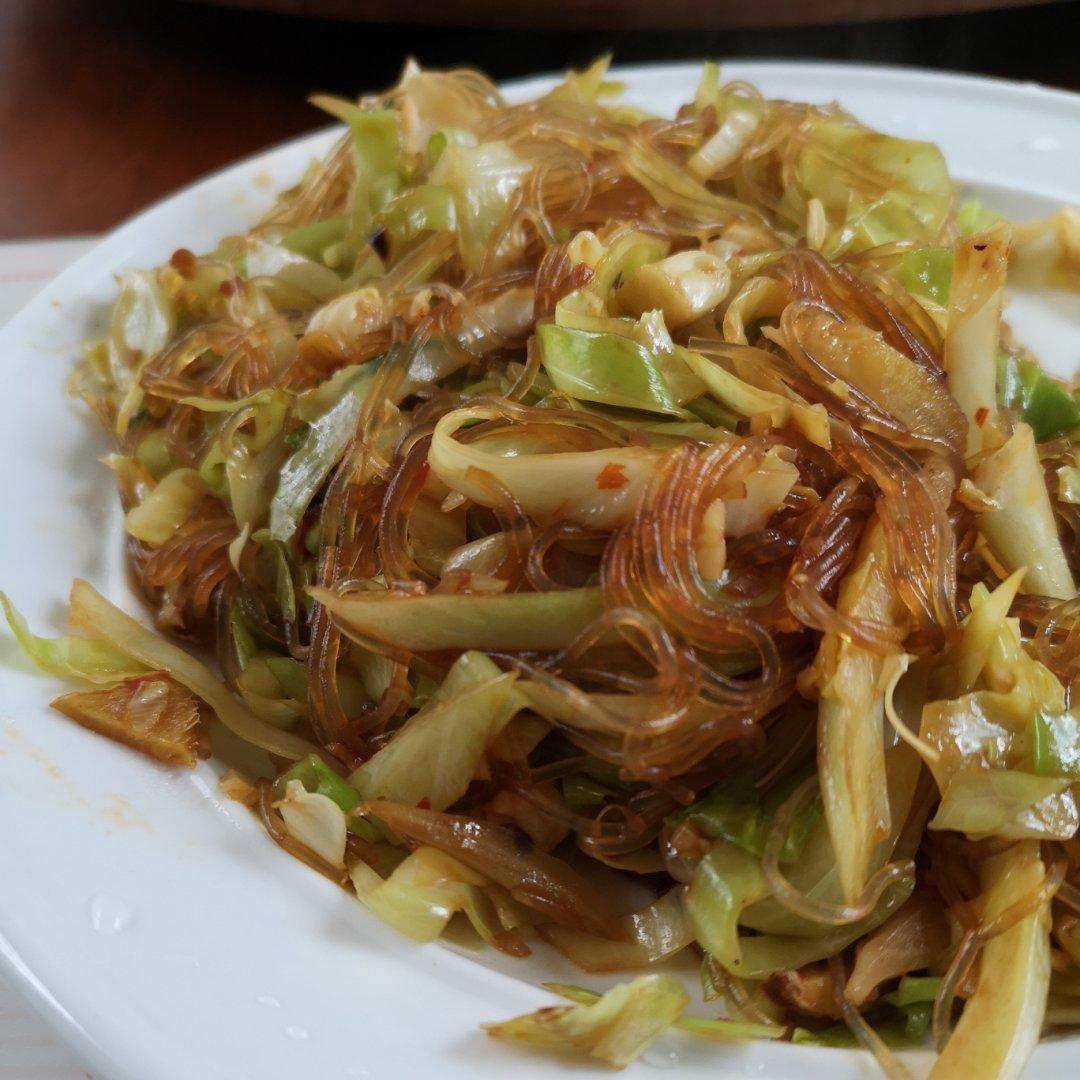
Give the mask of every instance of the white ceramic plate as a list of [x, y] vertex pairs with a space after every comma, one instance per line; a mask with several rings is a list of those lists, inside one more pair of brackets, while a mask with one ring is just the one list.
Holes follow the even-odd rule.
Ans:
[[[194, 774], [166, 769], [77, 727], [46, 708], [60, 685], [33, 670], [7, 635], [0, 640], [0, 961], [50, 1023], [102, 1080], [278, 1079], [436, 1076], [449, 1080], [611, 1075], [608, 1069], [532, 1055], [483, 1036], [476, 1025], [551, 1003], [540, 978], [583, 979], [542, 951], [529, 963], [408, 943], [370, 917], [356, 901], [278, 851], [245, 810], [218, 797], [215, 765], [204, 762]], [[0, 582], [36, 627], [60, 626], [69, 581], [82, 575], [131, 611], [136, 609], [121, 563], [121, 518], [110, 475], [95, 462], [107, 444], [84, 410], [64, 397], [64, 383], [82, 340], [98, 331], [120, 269], [158, 265], [179, 245], [200, 250], [251, 223], [335, 136], [325, 131], [263, 154], [188, 188], [120, 228], [62, 275], [0, 333], [0, 515]], [[862, 120], [883, 130], [938, 141], [956, 177], [1017, 218], [1038, 216], [1062, 201], [1080, 203], [1080, 97], [1023, 85], [909, 71], [815, 64], [731, 63], [725, 75], [753, 80], [767, 95], [819, 102], [837, 98]], [[645, 1077], [651, 1067], [676, 1067], [680, 1077], [850, 1078], [875, 1074], [865, 1054], [760, 1043], [727, 1047], [672, 1037], [653, 1048], [628, 1074]], [[1020, 298], [1011, 309], [1022, 336], [1060, 371], [1072, 373], [1080, 317], [1074, 297]], [[626, 69], [631, 100], [667, 115], [693, 92], [697, 65]], [[1080, 1040], [1040, 1046], [1030, 1075], [1061, 1075], [1080, 1066]], [[514, 98], [532, 95], [550, 83], [544, 78], [510, 88]]]

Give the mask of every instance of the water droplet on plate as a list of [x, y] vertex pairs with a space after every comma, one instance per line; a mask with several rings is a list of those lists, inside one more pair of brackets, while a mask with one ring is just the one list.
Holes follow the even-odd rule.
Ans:
[[644, 1063], [659, 1069], [669, 1069], [676, 1068], [683, 1063], [679, 1050], [670, 1039], [662, 1038], [655, 1043], [642, 1054], [640, 1060]]
[[270, 995], [262, 994], [256, 997], [256, 1002], [261, 1005], [268, 1008], [277, 1009], [281, 1008], [281, 1004], [280, 1000]]
[[1026, 148], [1032, 151], [1039, 152], [1049, 152], [1057, 150], [1061, 148], [1060, 142], [1056, 137], [1048, 135], [1042, 135], [1031, 139], [1026, 143]]
[[310, 1037], [310, 1032], [304, 1026], [293, 1024], [285, 1027], [284, 1032], [287, 1037], [295, 1041], [307, 1041]]
[[122, 900], [99, 893], [90, 900], [90, 921], [95, 932], [102, 936], [112, 936], [119, 933], [131, 922], [134, 913], [129, 905]]

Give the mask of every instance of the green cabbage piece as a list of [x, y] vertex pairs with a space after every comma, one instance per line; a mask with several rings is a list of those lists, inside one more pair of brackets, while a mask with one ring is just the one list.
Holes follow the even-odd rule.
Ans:
[[168, 541], [195, 513], [207, 494], [207, 487], [197, 472], [189, 468], [180, 468], [167, 473], [158, 484], [143, 495], [139, 503], [131, 508], [125, 516], [125, 530], [131, 536], [153, 547], [159, 547]]
[[[914, 887], [914, 877], [908, 876], [886, 888], [872, 912], [860, 921], [829, 928], [815, 926], [813, 936], [784, 932], [769, 932], [756, 935], [740, 935], [740, 920], [760, 901], [771, 900], [772, 894], [758, 858], [735, 844], [720, 840], [697, 866], [686, 897], [686, 905], [698, 942], [725, 970], [739, 978], [763, 979], [777, 970], [794, 969], [836, 954], [882, 923], [907, 900]], [[886, 841], [882, 846], [891, 851], [892, 842]], [[809, 888], [811, 896], [820, 891], [815, 888]]]
[[1010, 572], [1026, 567], [1022, 591], [1065, 600], [1074, 597], [1077, 591], [1058, 529], [1033, 431], [1029, 424], [1019, 423], [1006, 443], [980, 461], [973, 470], [974, 483], [995, 502], [997, 508], [982, 512], [978, 519], [980, 529], [998, 558]]
[[[685, 1032], [719, 1041], [746, 1038], [780, 1038], [786, 1030], [780, 1025], [747, 1022], [723, 1018], [714, 1019], [687, 1016], [683, 1015], [673, 1022], [672, 1026]], [[556, 983], [544, 983], [545, 988], [575, 1003], [588, 1005], [600, 1000], [601, 994], [576, 985]]]
[[265, 661], [266, 665], [287, 695], [294, 700], [306, 703], [308, 695], [308, 680], [306, 667], [291, 657], [268, 657]]
[[311, 754], [297, 762], [275, 781], [275, 793], [279, 799], [283, 797], [288, 784], [292, 780], [299, 780], [308, 792], [324, 795], [332, 800], [347, 814], [360, 803], [360, 796], [348, 782], [337, 774], [315, 754]]
[[566, 73], [564, 81], [549, 92], [548, 98], [583, 103], [595, 103], [600, 97], [618, 94], [624, 89], [624, 83], [606, 79], [611, 60], [611, 54], [606, 54], [594, 61], [586, 68], [581, 71], [571, 70]]
[[670, 975], [647, 975], [626, 983], [620, 983], [591, 1002], [541, 1009], [534, 1013], [501, 1022], [482, 1025], [487, 1032], [496, 1037], [516, 1040], [546, 1049], [577, 1049], [617, 1067], [624, 1067], [637, 1058], [669, 1027], [679, 1018], [689, 1000], [681, 984]]
[[220, 680], [202, 663], [184, 649], [166, 640], [113, 605], [83, 580], [76, 579], [72, 587], [69, 618], [73, 627], [93, 633], [115, 649], [156, 671], [163, 671], [207, 704], [227, 728], [241, 739], [278, 756], [294, 761], [305, 757], [316, 749], [309, 741], [268, 724], [239, 702]]
[[739, 935], [739, 918], [745, 908], [771, 894], [758, 858], [737, 845], [720, 841], [698, 864], [687, 894], [686, 904], [699, 944], [731, 974], [741, 977], [745, 972]]
[[1032, 746], [1033, 772], [1037, 775], [1080, 779], [1080, 724], [1072, 712], [1055, 715], [1040, 710], [1036, 712], [1032, 724]]
[[957, 772], [948, 783], [935, 816], [928, 825], [930, 829], [962, 832], [975, 839], [992, 836], [1010, 839], [1070, 839], [1080, 825], [1080, 816], [1074, 796], [1069, 789], [1071, 779], [1000, 769], [968, 769]]
[[352, 209], [354, 230], [361, 231], [369, 225], [374, 204], [385, 199], [400, 183], [398, 169], [399, 131], [397, 114], [392, 110], [363, 111], [358, 108], [348, 114], [347, 121], [351, 136], [356, 175]]
[[943, 156], [933, 143], [905, 140], [875, 132], [849, 120], [824, 117], [810, 124], [804, 143], [795, 160], [794, 179], [805, 196], [819, 198], [833, 227], [824, 250], [830, 258], [844, 251], [859, 250], [896, 240], [935, 241], [952, 205], [953, 188]]
[[607, 405], [682, 416], [687, 415], [678, 405], [651, 352], [633, 339], [609, 333], [593, 333], [545, 323], [537, 328], [537, 338], [544, 367], [555, 388], [573, 398]]
[[941, 978], [937, 976], [913, 976], [907, 975], [901, 978], [896, 990], [883, 996], [883, 1000], [889, 1003], [901, 1008], [917, 1004], [932, 1003], [936, 998], [941, 982]]
[[109, 684], [145, 673], [150, 669], [145, 665], [134, 660], [105, 642], [74, 636], [65, 636], [54, 639], [40, 638], [31, 632], [26, 621], [15, 608], [5, 593], [0, 592], [0, 603], [11, 631], [20, 645], [41, 670], [56, 676], [81, 679], [93, 683]]
[[948, 306], [953, 264], [953, 255], [950, 249], [939, 247], [924, 247], [905, 252], [901, 259], [900, 272], [900, 282], [912, 294], [924, 297], [943, 307]]
[[129, 422], [141, 409], [144, 393], [139, 377], [144, 367], [164, 349], [175, 333], [177, 321], [176, 306], [163, 289], [155, 273], [147, 271], [127, 271], [120, 276], [120, 294], [113, 308], [107, 340], [108, 367], [117, 405], [116, 433], [122, 437], [126, 434]]
[[432, 132], [428, 139], [426, 150], [427, 163], [430, 168], [434, 168], [442, 154], [448, 145], [455, 144], [474, 146], [478, 145], [478, 140], [474, 133], [464, 128], [448, 127], [442, 127]]
[[402, 243], [412, 240], [429, 231], [454, 232], [457, 222], [453, 193], [449, 187], [441, 185], [426, 184], [409, 188], [383, 206], [378, 215], [378, 223], [384, 227], [395, 241]]
[[334, 377], [340, 396], [322, 415], [311, 421], [305, 430], [299, 446], [281, 465], [276, 491], [270, 501], [269, 514], [270, 535], [275, 541], [284, 542], [291, 538], [310, 503], [346, 450], [355, 432], [357, 420], [376, 368], [374, 363], [344, 369], [348, 374], [342, 377], [340, 372]]
[[328, 267], [280, 244], [249, 238], [246, 244], [246, 274], [249, 279], [272, 279], [308, 296], [293, 302], [308, 309], [335, 296], [342, 291], [343, 282], [335, 271]]
[[246, 408], [265, 405], [273, 399], [276, 392], [272, 389], [262, 389], [248, 396], [236, 399], [220, 398], [213, 398], [196, 395], [187, 395], [179, 399], [179, 404], [192, 406], [200, 411], [210, 413], [234, 413]]
[[[743, 775], [722, 781], [712, 788], [698, 801], [668, 818], [669, 825], [685, 819], [693, 821], [700, 831], [712, 839], [723, 839], [758, 857], [762, 856], [776, 810], [790, 792], [792, 785], [782, 785], [762, 800], [749, 776]], [[792, 862], [799, 857], [821, 812], [821, 802], [818, 798], [810, 802], [795, 818], [781, 851], [780, 862]]]
[[407, 721], [397, 734], [349, 777], [349, 782], [366, 799], [386, 799], [413, 807], [425, 799], [432, 810], [442, 811], [460, 798], [478, 773], [488, 746], [523, 705], [514, 688], [516, 673], [503, 673], [489, 658], [478, 652], [466, 652], [456, 661], [443, 682], [422, 709]]
[[762, 979], [779, 970], [795, 969], [840, 953], [850, 945], [883, 923], [906, 902], [914, 888], [914, 876], [907, 876], [886, 889], [872, 912], [862, 920], [825, 930], [817, 936], [808, 937], [770, 933], [743, 937], [741, 941], [741, 964], [733, 973], [749, 979]]
[[961, 235], [972, 235], [986, 230], [1003, 220], [1002, 216], [996, 212], [984, 206], [980, 201], [972, 199], [963, 201], [956, 215], [956, 227]]
[[415, 941], [430, 942], [439, 937], [455, 913], [463, 913], [481, 938], [489, 944], [500, 942], [505, 948], [507, 935], [520, 931], [531, 932], [531, 922], [527, 913], [507, 892], [447, 854], [432, 847], [422, 846], [397, 864], [384, 881], [372, 867], [358, 861], [349, 873], [358, 897], [374, 914], [396, 930]]
[[1044, 372], [1037, 363], [1003, 353], [998, 356], [998, 397], [1002, 404], [1019, 410], [1024, 421], [1032, 427], [1036, 440], [1041, 441], [1074, 431], [1080, 424], [1080, 401], [1076, 395]]
[[355, 176], [350, 223], [345, 231], [360, 234], [366, 232], [371, 223], [372, 212], [401, 186], [399, 159], [401, 147], [401, 135], [398, 116], [394, 109], [369, 109], [340, 98], [322, 94], [311, 97], [312, 103], [345, 123], [349, 129]]
[[325, 262], [326, 250], [344, 238], [348, 228], [348, 219], [344, 216], [338, 216], [296, 227], [281, 236], [281, 245], [314, 261]]
[[602, 590], [591, 587], [539, 593], [515, 593], [488, 595], [429, 594], [398, 599], [383, 591], [359, 591], [342, 596], [325, 589], [309, 586], [309, 594], [326, 607], [342, 631], [362, 644], [372, 640], [419, 653], [444, 649], [484, 649], [549, 651], [567, 646], [603, 612]]
[[169, 453], [167, 445], [167, 432], [162, 428], [154, 428], [145, 436], [139, 442], [135, 452], [135, 460], [146, 469], [155, 480], [159, 480], [174, 468], [174, 464]]
[[521, 186], [531, 166], [523, 160], [504, 142], [491, 142], [472, 147], [452, 142], [445, 147], [430, 177], [431, 184], [444, 186], [452, 192], [462, 260], [467, 270], [478, 271], [488, 257], [487, 245], [496, 227], [505, 215], [508, 204]]

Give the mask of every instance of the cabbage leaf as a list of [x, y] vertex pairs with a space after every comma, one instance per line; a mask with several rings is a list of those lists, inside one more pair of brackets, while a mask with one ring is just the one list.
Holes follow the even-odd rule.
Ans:
[[552, 650], [564, 647], [576, 638], [603, 610], [602, 592], [597, 588], [572, 589], [542, 593], [521, 593], [482, 595], [429, 594], [412, 597], [398, 597], [387, 592], [363, 591], [341, 596], [326, 589], [311, 587], [308, 594], [326, 607], [341, 630], [361, 643], [375, 642], [398, 649], [422, 652], [444, 649], [519, 650]]
[[345, 377], [335, 376], [335, 388], [340, 391], [340, 397], [323, 413], [309, 422], [299, 446], [281, 465], [276, 489], [270, 502], [269, 513], [270, 536], [283, 543], [291, 538], [310, 503], [346, 450], [355, 433], [357, 420], [375, 371], [374, 365], [363, 365], [345, 369], [350, 373]]
[[514, 688], [516, 672], [504, 673], [481, 652], [466, 652], [457, 660], [434, 695], [390, 740], [350, 776], [349, 781], [364, 799], [387, 799], [413, 806], [425, 800], [433, 810], [444, 810], [464, 795], [471, 781], [478, 775], [487, 747], [523, 705]]
[[82, 579], [75, 581], [71, 590], [70, 620], [73, 626], [96, 636], [114, 649], [151, 669], [163, 671], [204, 701], [215, 712], [222, 723], [241, 739], [286, 759], [295, 760], [305, 757], [316, 750], [308, 741], [288, 732], [278, 730], [262, 721], [237, 701], [222, 683], [200, 662], [186, 650], [165, 640], [110, 603]]
[[84, 637], [68, 636], [52, 639], [38, 637], [31, 632], [26, 621], [14, 607], [6, 594], [0, 591], [0, 603], [12, 632], [19, 644], [41, 670], [56, 676], [80, 679], [94, 683], [109, 684], [145, 673], [149, 668], [106, 642]]
[[[1050, 979], [1049, 902], [1045, 900], [1036, 910], [988, 941], [983, 950], [975, 990], [965, 1004], [959, 1022], [931, 1070], [931, 1080], [967, 1080], [972, 1077], [1019, 1078], [1040, 1035]], [[983, 920], [988, 923], [1043, 885], [1046, 873], [1039, 855], [1039, 842], [1031, 840], [1018, 843], [980, 863], [980, 877], [983, 888]]]
[[591, 1003], [543, 1008], [534, 1013], [505, 1021], [482, 1025], [491, 1036], [519, 1041], [545, 1049], [577, 1049], [619, 1068], [625, 1067], [647, 1049], [649, 1045], [679, 1018], [690, 999], [677, 979], [664, 975], [645, 975], [628, 983], [618, 984]]
[[874, 132], [848, 119], [820, 116], [803, 127], [805, 137], [796, 156], [794, 170], [796, 184], [804, 197], [820, 199], [832, 228], [824, 248], [829, 257], [898, 240], [934, 241], [944, 224], [952, 204], [953, 189], [942, 153], [933, 143], [906, 140]]

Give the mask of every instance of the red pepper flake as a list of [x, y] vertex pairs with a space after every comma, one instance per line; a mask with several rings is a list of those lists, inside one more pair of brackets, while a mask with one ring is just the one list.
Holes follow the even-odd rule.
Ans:
[[594, 277], [594, 270], [584, 263], [579, 263], [574, 266], [567, 278], [567, 283], [569, 286], [569, 291], [577, 290], [589, 282]]
[[454, 588], [455, 593], [462, 594], [468, 592], [471, 586], [472, 580], [472, 571], [464, 570], [456, 573], [457, 579]]
[[431, 802], [429, 797], [425, 796], [416, 805], [416, 809], [427, 810], [431, 810]]
[[625, 486], [628, 481], [624, 466], [616, 463], [609, 463], [601, 470], [596, 479], [597, 490], [617, 490]]
[[981, 428], [985, 422], [989, 414], [988, 408], [984, 407], [980, 407], [975, 413], [974, 418], [976, 425]]
[[218, 289], [219, 293], [224, 296], [232, 296], [237, 290], [237, 286], [235, 280], [231, 279], [227, 279], [220, 282]]
[[184, 248], [180, 248], [175, 251], [170, 258], [170, 264], [184, 279], [190, 279], [194, 276], [196, 268], [196, 257], [192, 251]]

